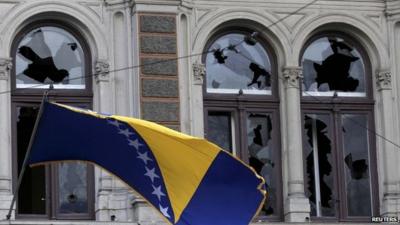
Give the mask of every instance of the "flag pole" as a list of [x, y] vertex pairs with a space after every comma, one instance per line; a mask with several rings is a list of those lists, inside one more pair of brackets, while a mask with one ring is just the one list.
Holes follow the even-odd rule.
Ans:
[[41, 117], [43, 112], [43, 106], [45, 101], [47, 101], [47, 98], [49, 91], [53, 89], [53, 85], [50, 85], [50, 88], [44, 92], [41, 102], [39, 110], [34, 126], [26, 153], [24, 159], [19, 176], [18, 177], [17, 185], [12, 199], [8, 213], [6, 216], [6, 220], [10, 220], [12, 212], [14, 205], [19, 193], [19, 189], [22, 181], [23, 176], [25, 172], [27, 164], [30, 154], [33, 141], [36, 135], [36, 131]]

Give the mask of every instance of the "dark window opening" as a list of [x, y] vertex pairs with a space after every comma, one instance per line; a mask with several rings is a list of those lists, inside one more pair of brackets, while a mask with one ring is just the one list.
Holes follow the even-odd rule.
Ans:
[[[27, 167], [21, 185], [19, 192], [18, 201], [18, 209], [20, 213], [25, 214], [46, 214], [46, 198], [45, 179], [46, 173], [45, 166], [40, 166], [32, 168]], [[26, 152], [33, 128], [38, 111], [38, 107], [17, 107], [17, 135], [18, 157], [18, 167], [18, 174], [20, 173], [22, 165], [24, 160], [24, 156]]]
[[[12, 115], [13, 143], [13, 187], [15, 188], [21, 168], [31, 136], [44, 90], [48, 89], [50, 84], [54, 84], [54, 88], [47, 97], [52, 101], [78, 106], [84, 108], [92, 108], [92, 102], [91, 77], [87, 76], [91, 71], [91, 65], [86, 62], [91, 62], [89, 49], [81, 35], [68, 25], [58, 21], [43, 20], [34, 23], [24, 28], [17, 36], [12, 46], [13, 65], [12, 72], [12, 85], [15, 90], [11, 95], [13, 111]], [[66, 162], [64, 163], [52, 163], [31, 168], [27, 167], [19, 190], [16, 208], [16, 218], [62, 219], [94, 219], [94, 169], [92, 165], [80, 162]]]

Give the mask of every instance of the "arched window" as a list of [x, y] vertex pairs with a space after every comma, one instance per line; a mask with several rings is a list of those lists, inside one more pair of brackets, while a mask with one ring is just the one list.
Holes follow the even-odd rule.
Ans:
[[371, 83], [371, 67], [368, 56], [360, 44], [350, 37], [344, 34], [335, 32], [326, 32], [313, 36], [304, 47], [301, 63], [303, 67], [302, 104], [302, 110], [304, 121], [303, 143], [304, 147], [305, 189], [311, 205], [311, 216], [322, 218], [331, 218], [343, 221], [361, 220], [370, 221], [370, 216], [377, 215], [378, 209], [375, 144], [375, 135], [369, 131], [374, 130], [373, 102]]
[[280, 220], [282, 218], [281, 175], [279, 127], [279, 103], [278, 99], [276, 59], [272, 49], [264, 38], [244, 29], [229, 29], [229, 31], [218, 33], [211, 38], [205, 50], [211, 51], [202, 59], [206, 66], [206, 77], [204, 85], [204, 99], [206, 134], [206, 138], [217, 144], [222, 148], [235, 154], [250, 165], [262, 176], [266, 179], [269, 194], [267, 202], [262, 209], [258, 219]]
[[[20, 172], [44, 91], [52, 85], [54, 89], [50, 91], [49, 96], [50, 100], [86, 108], [92, 108], [91, 72], [91, 62], [89, 49], [82, 36], [68, 25], [58, 21], [37, 21], [23, 28], [14, 40], [11, 54], [13, 58], [12, 81], [13, 91], [11, 95], [12, 101], [13, 153], [13, 175], [17, 178]], [[19, 191], [16, 215], [19, 218], [29, 217], [53, 219], [94, 219], [94, 176], [93, 166], [82, 163], [76, 163], [64, 162], [35, 167], [27, 168]], [[18, 181], [14, 178], [14, 187]]]

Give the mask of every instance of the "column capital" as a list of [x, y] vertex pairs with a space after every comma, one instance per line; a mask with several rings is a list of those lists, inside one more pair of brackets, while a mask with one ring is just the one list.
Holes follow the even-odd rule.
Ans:
[[10, 58], [0, 58], [0, 80], [8, 80], [9, 78], [9, 71], [11, 70], [12, 66], [12, 59]]
[[98, 60], [95, 65], [95, 79], [97, 83], [102, 82], [109, 82], [110, 78], [109, 72], [109, 63], [105, 60]]
[[193, 68], [194, 84], [198, 85], [202, 85], [203, 83], [204, 78], [206, 74], [206, 69], [204, 64], [196, 62], [196, 63], [193, 64]]
[[300, 82], [303, 77], [302, 74], [302, 67], [292, 66], [287, 66], [289, 67], [284, 67], [283, 71], [283, 75], [285, 83], [285, 87], [288, 88], [299, 88]]
[[381, 72], [377, 72], [376, 77], [376, 82], [378, 91], [385, 90], [390, 90], [392, 89], [391, 80], [391, 72], [389, 71], [379, 71]]

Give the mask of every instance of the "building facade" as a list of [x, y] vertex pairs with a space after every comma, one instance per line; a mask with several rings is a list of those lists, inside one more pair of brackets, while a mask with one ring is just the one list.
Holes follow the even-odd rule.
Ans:
[[[268, 201], [254, 220], [254, 224], [299, 222], [304, 223], [323, 223], [370, 222], [373, 216], [400, 217], [400, 127], [400, 0], [288, 0], [284, 2], [268, 0], [59, 0], [0, 0], [0, 224], [9, 224], [5, 219], [18, 182], [18, 178], [43, 92], [53, 85], [48, 97], [55, 101], [107, 113], [143, 118], [192, 135], [209, 139], [248, 163], [267, 180], [269, 194]], [[10, 224], [164, 224], [163, 220], [141, 197], [103, 170], [84, 163], [61, 163], [26, 169]]]

